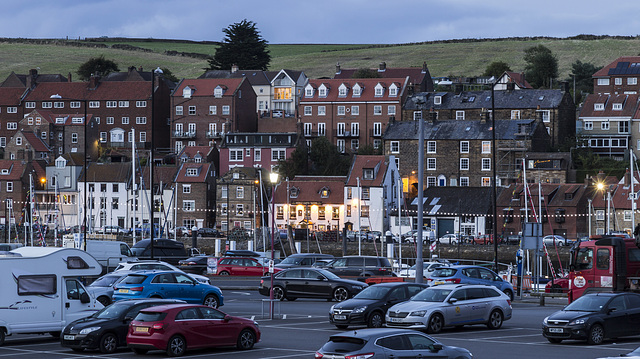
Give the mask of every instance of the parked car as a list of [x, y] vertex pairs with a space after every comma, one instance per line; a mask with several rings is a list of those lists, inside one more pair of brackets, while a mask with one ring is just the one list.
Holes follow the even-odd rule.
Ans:
[[209, 257], [207, 256], [195, 256], [182, 260], [178, 261], [178, 267], [186, 273], [189, 273], [203, 275], [207, 274], [207, 264]]
[[395, 274], [392, 270], [391, 264], [386, 257], [362, 256], [347, 256], [336, 259], [321, 267], [341, 277], [357, 277], [380, 276], [395, 276]]
[[189, 303], [203, 304], [212, 307], [216, 308], [223, 305], [223, 297], [222, 292], [218, 287], [211, 285], [199, 282], [183, 272], [173, 271], [139, 271], [141, 272], [131, 273], [119, 281], [114, 287], [113, 301], [117, 301], [125, 299], [138, 298], [149, 298], [153, 297], [177, 299], [183, 300]]
[[543, 237], [543, 243], [547, 246], [554, 246], [555, 241], [555, 245], [560, 247], [568, 244], [567, 239], [559, 235], [550, 235]]
[[[169, 263], [157, 260], [141, 260], [137, 261], [122, 262], [119, 264], [114, 271], [115, 272], [125, 270], [130, 271], [153, 270], [171, 270], [176, 271], [183, 272], [183, 270]], [[200, 282], [210, 284], [210, 278], [206, 276], [197, 274], [191, 274], [191, 276]]]
[[199, 228], [198, 231], [198, 236], [201, 237], [207, 237], [220, 238], [224, 237], [224, 234], [218, 230], [214, 228]]
[[127, 270], [120, 271], [108, 273], [97, 279], [87, 286], [86, 287], [87, 292], [94, 297], [103, 305], [106, 306], [110, 305], [112, 303], [113, 289], [113, 285], [119, 280], [125, 277], [133, 271]]
[[225, 346], [235, 346], [241, 350], [249, 350], [260, 340], [261, 334], [258, 323], [252, 320], [240, 317], [230, 316], [219, 310], [207, 306], [183, 304], [175, 304], [152, 307], [141, 311], [131, 323], [127, 336], [127, 346], [137, 354], [144, 354], [151, 350], [163, 350], [170, 356], [183, 356], [187, 350], [201, 348]]
[[177, 232], [177, 237], [188, 237], [190, 229], [184, 226], [179, 226], [168, 231], [171, 236], [175, 236]]
[[545, 286], [545, 292], [548, 293], [566, 293], [568, 292], [569, 284], [569, 279], [567, 278], [558, 278], [547, 282]]
[[329, 317], [330, 322], [340, 329], [345, 329], [350, 325], [359, 325], [364, 324], [371, 328], [377, 328], [383, 326], [385, 316], [387, 309], [393, 305], [407, 300], [429, 286], [425, 284], [404, 282], [386, 282], [367, 287], [352, 298], [331, 306]]
[[410, 357], [417, 358], [431, 358], [472, 359], [473, 355], [466, 349], [452, 346], [447, 346], [428, 335], [414, 330], [404, 330], [383, 328], [350, 331], [330, 336], [327, 342], [315, 354], [315, 359], [330, 358], [398, 358]]
[[108, 225], [103, 227], [97, 232], [101, 233], [106, 234], [125, 234], [127, 231], [123, 228], [119, 226], [115, 225]]
[[408, 301], [394, 305], [387, 312], [386, 319], [387, 327], [425, 329], [431, 333], [438, 333], [445, 327], [452, 326], [459, 327], [472, 324], [486, 324], [489, 329], [499, 329], [502, 325], [504, 320], [509, 320], [512, 315], [511, 299], [493, 286], [460, 284], [445, 284], [431, 287], [424, 290], [417, 294]]
[[[269, 270], [268, 263], [264, 263], [257, 258], [251, 257], [221, 257], [218, 261], [214, 275], [215, 274], [222, 276], [264, 276], [269, 274]], [[274, 268], [276, 273], [282, 269]]]
[[[444, 267], [452, 265], [447, 260], [443, 260], [441, 261], [433, 261], [423, 262], [423, 278], [430, 278], [437, 268]], [[406, 269], [402, 270], [396, 274], [400, 277], [409, 278], [415, 278], [417, 266], [417, 264]]]
[[490, 285], [496, 287], [507, 295], [512, 301], [514, 297], [514, 290], [512, 285], [508, 282], [504, 280], [494, 272], [482, 266], [466, 265], [457, 265], [453, 266], [437, 268], [428, 280], [428, 284], [432, 285], [452, 283], [456, 284], [460, 283]]
[[145, 298], [119, 301], [104, 308], [88, 317], [73, 321], [64, 328], [61, 334], [61, 345], [79, 352], [86, 349], [91, 350], [99, 349], [102, 353], [109, 354], [113, 353], [120, 347], [127, 347], [126, 338], [131, 320], [137, 315], [140, 310], [155, 306], [166, 304], [183, 303], [183, 301], [171, 299]]
[[475, 244], [493, 244], [493, 236], [491, 235], [479, 235], [472, 238], [471, 237], [472, 242], [470, 243]]
[[188, 258], [189, 256], [182, 242], [164, 238], [155, 238], [153, 244], [153, 256], [152, 258], [151, 248], [152, 248], [150, 239], [141, 240], [134, 244], [131, 250], [138, 259], [154, 259], [161, 260], [176, 265], [179, 260]]
[[[275, 274], [273, 280], [273, 285], [274, 299], [282, 300], [286, 299], [292, 301], [298, 298], [313, 298], [332, 299], [338, 301], [346, 300], [359, 292], [367, 286], [365, 283], [341, 278], [331, 272], [317, 268], [290, 268]], [[271, 276], [266, 276], [261, 279], [259, 293], [266, 296], [270, 296], [271, 280]]]
[[506, 236], [505, 236], [502, 242], [505, 244], [512, 245], [519, 245], [522, 239], [522, 236], [520, 235], [508, 235]]
[[601, 292], [586, 294], [578, 298], [563, 309], [552, 314], [544, 319], [542, 325], [542, 334], [550, 343], [559, 343], [566, 339], [586, 340], [588, 344], [600, 344], [607, 338], [615, 338], [640, 334], [640, 327], [634, 318], [640, 318], [640, 294], [629, 292], [622, 293]]
[[295, 253], [286, 257], [286, 258], [276, 265], [277, 267], [282, 269], [298, 267], [309, 267], [314, 265], [318, 260], [323, 259], [328, 259], [333, 260], [334, 256], [330, 254], [310, 253]]
[[444, 244], [457, 245], [455, 244], [461, 243], [461, 239], [459, 235], [457, 234], [445, 234], [445, 235], [437, 239], [438, 242]]

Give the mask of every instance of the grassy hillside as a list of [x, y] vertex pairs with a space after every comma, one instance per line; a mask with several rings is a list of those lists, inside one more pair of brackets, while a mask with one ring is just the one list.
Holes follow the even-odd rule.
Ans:
[[[270, 69], [277, 70], [284, 68], [304, 71], [310, 78], [333, 77], [336, 62], [344, 68], [377, 67], [380, 62], [385, 61], [389, 67], [420, 67], [426, 60], [432, 76], [471, 76], [480, 75], [489, 63], [495, 61], [506, 61], [514, 71], [523, 71], [525, 65], [522, 58], [525, 49], [540, 44], [550, 48], [558, 59], [561, 79], [569, 77], [571, 63], [577, 60], [603, 66], [620, 56], [638, 55], [640, 47], [640, 38], [605, 38], [589, 40], [567, 39], [505, 39], [474, 41], [462, 41], [389, 45], [357, 45], [323, 44], [269, 45], [272, 56]], [[66, 75], [71, 72], [74, 79], [78, 78], [76, 71], [80, 65], [91, 57], [101, 55], [114, 60], [123, 71], [129, 66], [142, 67], [146, 70], [157, 66], [168, 68], [179, 78], [192, 78], [201, 75], [208, 64], [207, 59], [188, 56], [169, 56], [166, 51], [193, 54], [215, 54], [216, 43], [210, 42], [197, 42], [142, 39], [102, 39], [98, 42], [51, 40], [1, 39], [0, 44], [0, 81], [13, 71], [17, 73], [27, 73], [30, 68], [39, 68], [39, 73], [58, 73]], [[129, 45], [124, 49], [114, 48], [113, 45]], [[92, 45], [105, 47], [87, 47]]]

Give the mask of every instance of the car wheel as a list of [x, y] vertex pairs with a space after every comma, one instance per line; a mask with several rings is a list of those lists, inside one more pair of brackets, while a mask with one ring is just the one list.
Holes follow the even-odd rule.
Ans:
[[547, 339], [550, 343], [557, 344], [561, 343], [563, 339], [553, 338], [547, 338]]
[[136, 348], [132, 348], [133, 352], [136, 354], [143, 355], [147, 353], [149, 351], [146, 349]]
[[556, 242], [557, 246], [561, 247], [565, 244], [563, 242], [559, 241]]
[[218, 275], [223, 276], [229, 276], [229, 272], [225, 271], [220, 272]]
[[111, 302], [110, 298], [106, 296], [101, 296], [96, 300], [99, 302], [104, 306], [107, 306], [112, 303]]
[[102, 353], [106, 354], [110, 354], [115, 352], [117, 348], [118, 344], [118, 342], [116, 336], [112, 333], [106, 333], [101, 337], [100, 342], [100, 346], [99, 348]]
[[367, 325], [369, 328], [378, 328], [382, 327], [383, 323], [383, 318], [381, 313], [377, 311], [374, 311], [370, 316], [368, 320]]
[[444, 321], [442, 315], [438, 314], [433, 314], [429, 319], [427, 329], [429, 333], [436, 334], [440, 332], [442, 330]]
[[219, 304], [219, 301], [216, 295], [211, 294], [206, 296], [203, 302], [203, 304], [209, 307], [216, 308], [218, 308]]
[[594, 345], [598, 345], [602, 343], [604, 339], [605, 335], [604, 330], [602, 326], [598, 324], [594, 324], [590, 329], [588, 332], [587, 340], [588, 344]]
[[492, 311], [489, 317], [489, 321], [487, 323], [487, 327], [490, 329], [498, 329], [502, 326], [503, 320], [503, 314], [499, 310], [496, 310]]
[[278, 286], [274, 286], [273, 289], [273, 299], [282, 301], [283, 300], [285, 299], [285, 295], [284, 290], [282, 287]]
[[333, 300], [334, 298], [337, 302], [341, 302], [349, 298], [349, 293], [346, 288], [342, 287], [339, 287], [335, 289], [333, 293]]
[[514, 295], [513, 291], [509, 290], [511, 289], [506, 289], [504, 292], [509, 298], [512, 302], [514, 299]]
[[167, 347], [167, 355], [170, 356], [175, 357], [184, 355], [184, 354], [186, 350], [186, 342], [182, 336], [176, 335], [169, 340]]
[[241, 350], [247, 350], [252, 349], [254, 345], [256, 340], [255, 334], [250, 330], [248, 329], [244, 329], [240, 334], [237, 340], [237, 348]]
[[336, 328], [343, 330], [347, 329], [348, 327], [348, 325], [336, 325], [335, 324]]

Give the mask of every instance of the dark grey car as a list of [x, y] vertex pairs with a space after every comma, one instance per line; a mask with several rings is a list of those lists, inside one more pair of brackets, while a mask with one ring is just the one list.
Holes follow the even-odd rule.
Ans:
[[321, 267], [341, 277], [358, 277], [381, 276], [397, 276], [393, 272], [389, 261], [387, 257], [364, 256], [347, 256], [340, 258], [338, 258], [327, 264]]
[[327, 342], [317, 352], [316, 357], [332, 358], [359, 357], [365, 358], [369, 357], [380, 358], [435, 358], [472, 359], [472, 355], [467, 349], [444, 345], [426, 334], [412, 330], [380, 328], [374, 329], [361, 329], [354, 331], [350, 331], [331, 336]]

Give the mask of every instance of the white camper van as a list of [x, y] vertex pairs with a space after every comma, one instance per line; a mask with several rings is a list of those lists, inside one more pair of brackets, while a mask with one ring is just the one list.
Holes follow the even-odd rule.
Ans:
[[[86, 240], [86, 251], [90, 254], [102, 265], [104, 274], [115, 269], [121, 262], [133, 261], [138, 259], [133, 254], [128, 244], [122, 241], [104, 240]], [[73, 235], [65, 235], [63, 239], [63, 247], [72, 248], [77, 248], [82, 249], [82, 242], [73, 237]]]
[[2, 291], [0, 298], [0, 345], [4, 344], [5, 335], [28, 333], [50, 333], [56, 337], [69, 322], [91, 315], [104, 306], [90, 296], [79, 279], [80, 277], [101, 275], [102, 267], [91, 255], [79, 249], [48, 247], [20, 247], [11, 252], [21, 255], [17, 257], [0, 257], [0, 287]]

